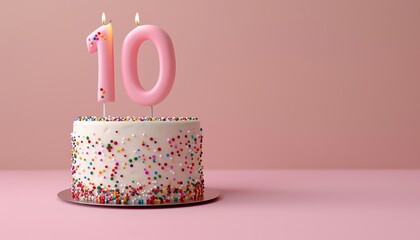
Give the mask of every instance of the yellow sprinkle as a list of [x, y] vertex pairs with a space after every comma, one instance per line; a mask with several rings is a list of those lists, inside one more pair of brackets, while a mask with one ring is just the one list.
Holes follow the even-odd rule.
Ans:
[[148, 168], [151, 168], [151, 165], [148, 165]]

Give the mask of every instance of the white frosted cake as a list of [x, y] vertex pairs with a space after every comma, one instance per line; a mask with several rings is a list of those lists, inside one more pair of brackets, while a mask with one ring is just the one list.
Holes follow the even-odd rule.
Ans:
[[204, 185], [202, 159], [202, 132], [198, 118], [134, 117], [78, 117], [74, 122], [72, 135], [72, 185], [71, 190], [73, 199], [100, 203], [133, 204], [155, 204], [199, 200], [203, 197]]

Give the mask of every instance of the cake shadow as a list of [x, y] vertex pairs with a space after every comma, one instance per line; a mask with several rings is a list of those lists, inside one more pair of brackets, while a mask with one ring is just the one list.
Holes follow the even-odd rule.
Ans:
[[218, 189], [220, 193], [219, 201], [221, 201], [225, 204], [238, 206], [242, 205], [251, 206], [274, 206], [294, 204], [303, 204], [307, 202], [314, 201], [321, 201], [329, 196], [323, 192], [315, 191], [303, 191], [291, 189], [277, 189], [273, 190], [238, 188], [222, 188]]
[[341, 190], [319, 189], [298, 189], [288, 188], [268, 190], [264, 189], [229, 188], [219, 188], [220, 194], [219, 201], [223, 202], [224, 205], [239, 206], [246, 206], [250, 207], [257, 206], [278, 207], [293, 206], [305, 206], [310, 205], [325, 206], [340, 205], [344, 206], [358, 204], [374, 204], [380, 202], [384, 202], [377, 193], [368, 192], [366, 191], [360, 194], [360, 190], [347, 191]]

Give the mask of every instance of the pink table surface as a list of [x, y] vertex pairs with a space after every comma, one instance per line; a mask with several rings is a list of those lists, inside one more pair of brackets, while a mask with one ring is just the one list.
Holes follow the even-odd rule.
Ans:
[[386, 240], [391, 239], [420, 239], [420, 170], [296, 170], [248, 171], [209, 170], [205, 172], [206, 186], [220, 190], [221, 196], [219, 200], [210, 204], [177, 208], [153, 209], [122, 209], [80, 206], [63, 202], [56, 197], [57, 192], [70, 187], [70, 171], [4, 171], [0, 172], [0, 239], [240, 239], [370, 239]]

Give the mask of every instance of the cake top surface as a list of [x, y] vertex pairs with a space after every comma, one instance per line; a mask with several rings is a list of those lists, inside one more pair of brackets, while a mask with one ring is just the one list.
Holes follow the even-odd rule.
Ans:
[[107, 122], [170, 122], [195, 121], [199, 119], [196, 117], [151, 117], [145, 116], [141, 117], [129, 116], [124, 117], [114, 116], [106, 116], [108, 117], [100, 116], [80, 116], [75, 118], [75, 121], [98, 121]]

